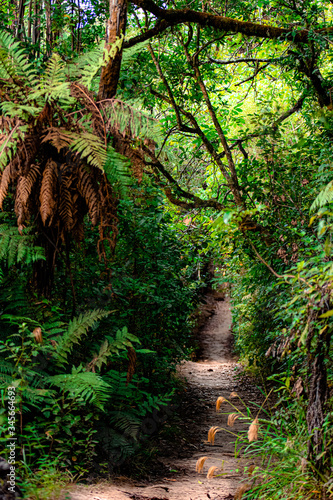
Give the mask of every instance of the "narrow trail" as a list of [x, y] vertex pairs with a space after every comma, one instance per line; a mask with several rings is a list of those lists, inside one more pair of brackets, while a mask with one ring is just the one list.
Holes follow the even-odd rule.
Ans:
[[[214, 303], [215, 311], [201, 331], [202, 355], [200, 361], [185, 361], [179, 367], [179, 374], [186, 379], [186, 407], [184, 425], [189, 434], [191, 443], [176, 453], [159, 457], [159, 461], [169, 470], [175, 471], [173, 476], [143, 484], [120, 477], [111, 485], [107, 483], [88, 486], [78, 485], [63, 497], [72, 500], [220, 500], [233, 499], [236, 491], [244, 477], [244, 460], [234, 457], [234, 436], [224, 430], [216, 434], [214, 447], [206, 441], [209, 428], [213, 426], [221, 426], [236, 433], [247, 428], [242, 421], [236, 420], [233, 428], [227, 427], [227, 412], [233, 412], [232, 407], [224, 402], [219, 413], [215, 412], [215, 404], [219, 395], [229, 399], [232, 392], [236, 392], [246, 402], [259, 398], [256, 392], [246, 381], [239, 382], [236, 376], [240, 369], [236, 359], [232, 353], [231, 315], [229, 299], [218, 298]], [[207, 457], [203, 472], [199, 474], [195, 471], [196, 461], [203, 456]], [[215, 474], [224, 474], [210, 479], [206, 478], [208, 468], [214, 465], [219, 468]], [[236, 397], [230, 400], [236, 406], [242, 409], [239, 398]], [[175, 443], [174, 448], [182, 447], [181, 443]], [[162, 444], [160, 453], [164, 453]]]

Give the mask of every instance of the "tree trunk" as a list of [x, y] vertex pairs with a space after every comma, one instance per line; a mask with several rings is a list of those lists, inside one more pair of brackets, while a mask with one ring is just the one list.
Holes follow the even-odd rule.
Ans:
[[16, 36], [21, 40], [23, 40], [24, 36], [24, 18], [25, 4], [24, 0], [20, 0], [19, 5], [18, 11], [17, 26], [17, 31]]
[[34, 11], [32, 40], [32, 44], [36, 46], [35, 53], [39, 53], [39, 48], [37, 48], [37, 45], [39, 41], [39, 24], [40, 20], [39, 11], [39, 0], [34, 0]]
[[51, 0], [45, 0], [45, 4], [46, 24], [46, 50], [47, 58], [51, 56], [52, 49], [51, 30]]
[[[306, 417], [309, 436], [308, 447], [308, 458], [315, 466], [316, 470], [319, 474], [325, 471], [329, 466], [329, 457], [326, 456], [325, 430], [323, 426], [326, 419], [328, 411], [327, 402], [328, 397], [327, 362], [329, 356], [332, 333], [330, 326], [327, 324], [321, 334], [317, 334], [316, 340], [313, 325], [318, 319], [318, 315], [322, 314], [328, 311], [330, 306], [330, 295], [325, 285], [322, 289], [320, 301], [317, 308], [313, 308], [308, 318], [310, 327], [308, 334], [306, 346], [308, 354], [308, 373], [310, 380], [309, 398]], [[313, 349], [314, 338], [316, 343]]]
[[[127, 0], [110, 0], [110, 17], [107, 22], [106, 37], [106, 49], [109, 50], [112, 44], [114, 44], [119, 37], [125, 34], [127, 15]], [[116, 93], [119, 76], [122, 57], [122, 48], [118, 48], [114, 57], [110, 59], [108, 63], [102, 69], [98, 96], [100, 100], [105, 99], [110, 99], [114, 97]]]
[[29, 5], [29, 9], [28, 26], [28, 31], [27, 35], [30, 40], [31, 38], [31, 25], [32, 9], [32, 5], [33, 1], [31, 0], [30, 0]]

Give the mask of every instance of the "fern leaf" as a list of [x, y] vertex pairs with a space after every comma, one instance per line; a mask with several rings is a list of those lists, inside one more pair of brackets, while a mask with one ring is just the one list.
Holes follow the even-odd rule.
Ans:
[[333, 181], [332, 181], [323, 189], [322, 189], [312, 204], [310, 208], [310, 211], [314, 211], [314, 210], [322, 207], [333, 201]]
[[47, 382], [58, 387], [63, 391], [67, 392], [75, 398], [79, 397], [83, 398], [86, 403], [90, 403], [103, 410], [105, 404], [108, 400], [110, 396], [110, 385], [103, 380], [100, 376], [93, 372], [88, 372], [82, 371], [82, 367], [76, 368], [73, 367], [71, 374], [64, 374], [48, 377]]
[[79, 317], [75, 318], [69, 323], [67, 331], [63, 336], [59, 342], [57, 348], [55, 355], [59, 362], [63, 363], [67, 361], [67, 357], [72, 350], [75, 344], [79, 344], [81, 340], [87, 333], [89, 329], [96, 324], [96, 322], [109, 315], [111, 312], [98, 309], [80, 315]]
[[45, 226], [47, 221], [49, 218], [49, 225], [51, 224], [55, 211], [57, 204], [56, 196], [57, 174], [57, 164], [53, 160], [49, 159], [46, 164], [43, 174], [43, 176], [40, 193], [40, 212], [42, 220]]

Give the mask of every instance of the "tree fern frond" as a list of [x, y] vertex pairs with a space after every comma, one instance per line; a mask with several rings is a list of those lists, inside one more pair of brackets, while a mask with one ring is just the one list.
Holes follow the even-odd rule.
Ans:
[[103, 106], [103, 109], [107, 122], [106, 126], [107, 130], [115, 132], [133, 139], [149, 139], [157, 143], [161, 141], [162, 137], [162, 130], [158, 121], [152, 117], [139, 111], [117, 99], [112, 99]]
[[18, 228], [9, 226], [3, 223], [0, 227], [0, 260], [6, 260], [9, 267], [17, 263], [24, 263], [28, 265], [41, 259], [45, 259], [44, 249], [34, 245], [35, 236], [28, 234], [19, 234]]
[[19, 88], [22, 87], [21, 80], [26, 82], [32, 89], [36, 85], [37, 73], [33, 66], [29, 61], [24, 50], [11, 34], [1, 31], [0, 34], [0, 75], [4, 78], [10, 78], [13, 84]]
[[141, 52], [142, 51], [148, 46], [149, 42], [150, 41], [145, 41], [137, 44], [131, 47], [123, 49], [122, 56], [122, 65], [126, 65], [132, 62], [134, 56]]
[[128, 196], [128, 188], [131, 182], [131, 173], [130, 166], [131, 164], [129, 159], [119, 153], [117, 153], [113, 147], [110, 145], [108, 145], [106, 159], [104, 166], [104, 170], [110, 183], [117, 192], [124, 198]]
[[98, 168], [103, 171], [107, 158], [107, 154], [104, 143], [102, 142], [100, 138], [93, 134], [88, 132], [84, 132], [79, 135], [72, 133], [73, 140], [70, 146], [72, 150], [80, 154], [81, 158], [86, 160], [90, 165]]
[[118, 49], [120, 49], [122, 45], [124, 37], [120, 36], [110, 47], [108, 51], [107, 48], [106, 50], [104, 40], [100, 45], [100, 46], [93, 51], [91, 51], [83, 56], [79, 62], [79, 66], [81, 70], [81, 74], [80, 83], [81, 83], [90, 89], [93, 79], [99, 70], [108, 63], [109, 59], [114, 57]]
[[18, 119], [9, 132], [7, 132], [6, 136], [0, 144], [0, 170], [3, 170], [6, 166], [10, 171], [11, 167], [9, 163], [12, 159], [17, 150], [17, 148], [19, 141], [23, 141], [25, 137], [25, 134], [28, 128], [27, 125], [25, 125]]

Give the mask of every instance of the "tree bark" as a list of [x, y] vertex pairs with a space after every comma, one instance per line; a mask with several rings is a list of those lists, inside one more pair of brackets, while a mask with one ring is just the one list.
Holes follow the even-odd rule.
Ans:
[[[122, 55], [122, 48], [118, 48], [115, 54], [102, 69], [98, 96], [100, 100], [105, 99], [110, 99], [114, 97], [116, 93], [119, 78]], [[127, 0], [110, 0], [110, 17], [107, 22], [106, 43], [106, 49], [109, 50], [112, 44], [114, 44], [119, 37], [125, 34], [127, 15]]]
[[23, 40], [24, 36], [24, 19], [25, 5], [24, 0], [20, 0], [19, 5], [18, 11], [17, 30], [16, 36], [21, 40]]
[[51, 30], [51, 0], [45, 0], [45, 4], [46, 24], [46, 49], [47, 57], [51, 56], [52, 49]]

